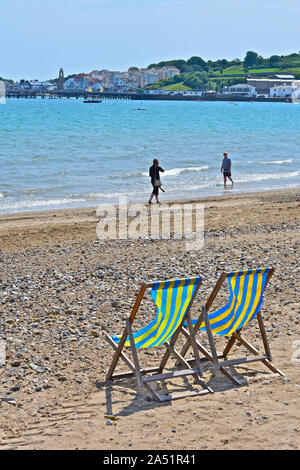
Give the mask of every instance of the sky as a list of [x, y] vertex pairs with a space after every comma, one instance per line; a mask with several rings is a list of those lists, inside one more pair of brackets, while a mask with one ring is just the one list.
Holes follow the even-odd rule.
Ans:
[[163, 60], [186, 59], [196, 55], [206, 60], [244, 58], [248, 50], [252, 50], [265, 57], [275, 54], [282, 55], [300, 51], [300, 0], [52, 0], [45, 2], [38, 0], [0, 0], [0, 77], [17, 80], [22, 78], [44, 80], [58, 77], [59, 68], [63, 67], [65, 75], [104, 69], [126, 71], [130, 66], [143, 67]]

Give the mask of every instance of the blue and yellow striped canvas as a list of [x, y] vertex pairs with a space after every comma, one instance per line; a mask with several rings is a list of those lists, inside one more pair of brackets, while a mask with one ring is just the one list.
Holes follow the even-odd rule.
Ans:
[[[256, 316], [260, 309], [263, 301], [263, 292], [266, 284], [268, 273], [271, 268], [260, 268], [256, 269], [251, 269], [243, 271], [234, 271], [227, 274], [229, 289], [229, 301], [225, 306], [213, 313], [209, 314], [209, 319], [212, 331], [214, 333], [225, 336], [230, 335], [235, 331], [248, 323]], [[200, 326], [200, 330], [206, 330], [204, 322]]]
[[[164, 343], [170, 339], [182, 322], [195, 292], [196, 287], [201, 281], [200, 277], [193, 278], [156, 282], [152, 288], [151, 295], [157, 307], [157, 314], [155, 319], [148, 325], [143, 328], [139, 331], [133, 334], [136, 347], [141, 348], [155, 347]], [[113, 339], [117, 344], [120, 340], [120, 336], [114, 336]], [[130, 346], [129, 337], [124, 344]]]

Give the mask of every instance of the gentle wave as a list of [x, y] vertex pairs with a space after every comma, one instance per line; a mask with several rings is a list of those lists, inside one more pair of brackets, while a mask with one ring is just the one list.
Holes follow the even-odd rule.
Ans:
[[266, 161], [258, 162], [258, 164], [263, 165], [274, 165], [272, 164], [284, 165], [286, 163], [292, 163], [293, 159], [288, 159], [284, 160], [280, 160]]
[[31, 209], [42, 207], [47, 207], [60, 206], [66, 204], [71, 204], [75, 202], [86, 202], [86, 200], [82, 198], [83, 199], [77, 199], [76, 201], [73, 199], [69, 199], [64, 199], [43, 200], [27, 201], [18, 201], [14, 203], [7, 204], [0, 209], [2, 209], [6, 210]]
[[[176, 176], [184, 172], [195, 172], [204, 171], [209, 169], [209, 166], [205, 165], [207, 166], [195, 167], [190, 167], [174, 168], [169, 170], [165, 170], [163, 174], [164, 177], [169, 176]], [[149, 176], [149, 173], [143, 172], [142, 175], [145, 176]]]
[[113, 193], [88, 193], [84, 195], [86, 201], [87, 200], [98, 200], [103, 198], [106, 199], [118, 197], [126, 197], [128, 196], [128, 192], [124, 193], [126, 192], [120, 193], [121, 192], [117, 192]]
[[237, 176], [236, 182], [240, 183], [244, 183], [262, 181], [270, 179], [292, 178], [300, 175], [300, 171], [293, 171], [295, 172], [283, 173], [270, 174], [256, 175], [250, 175], [239, 178]]
[[102, 175], [98, 178], [101, 179], [125, 179], [137, 177], [142, 177], [149, 176], [148, 173], [144, 172], [136, 172], [134, 173], [125, 173], [114, 175], [109, 175], [109, 177], [106, 175]]
[[[165, 170], [163, 174], [164, 178], [166, 176], [176, 176], [184, 172], [195, 172], [204, 171], [209, 169], [209, 166], [203, 166], [199, 167], [190, 167], [174, 168], [169, 170]], [[136, 172], [134, 173], [125, 173], [113, 175], [112, 175], [108, 178], [116, 179], [114, 178], [124, 179], [136, 177], [149, 177], [149, 172]], [[106, 178], [106, 179], [109, 177], [100, 175], [99, 179]]]

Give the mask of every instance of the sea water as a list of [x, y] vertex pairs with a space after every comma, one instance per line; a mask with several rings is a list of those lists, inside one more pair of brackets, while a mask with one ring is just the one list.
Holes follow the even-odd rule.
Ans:
[[224, 151], [228, 152], [232, 162], [233, 190], [229, 182], [227, 192], [249, 192], [300, 187], [300, 105], [291, 103], [202, 102], [105, 100], [98, 104], [86, 104], [80, 99], [8, 99], [0, 108], [0, 213], [9, 212], [89, 206], [117, 202], [121, 196], [131, 201], [147, 201], [152, 190], [148, 171], [153, 159], [157, 158], [165, 171], [161, 176], [165, 192], [161, 199], [174, 199], [188, 197], [201, 197], [224, 194], [223, 179], [220, 170]]

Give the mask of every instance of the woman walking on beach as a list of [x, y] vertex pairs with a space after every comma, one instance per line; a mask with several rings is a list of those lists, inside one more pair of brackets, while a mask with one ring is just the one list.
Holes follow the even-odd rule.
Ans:
[[157, 158], [153, 160], [153, 164], [149, 169], [149, 175], [151, 178], [151, 182], [153, 187], [153, 191], [148, 202], [150, 205], [154, 196], [155, 196], [157, 204], [159, 204], [158, 196], [159, 192], [159, 188], [161, 185], [159, 172], [164, 172], [164, 170], [159, 166], [159, 162]]

